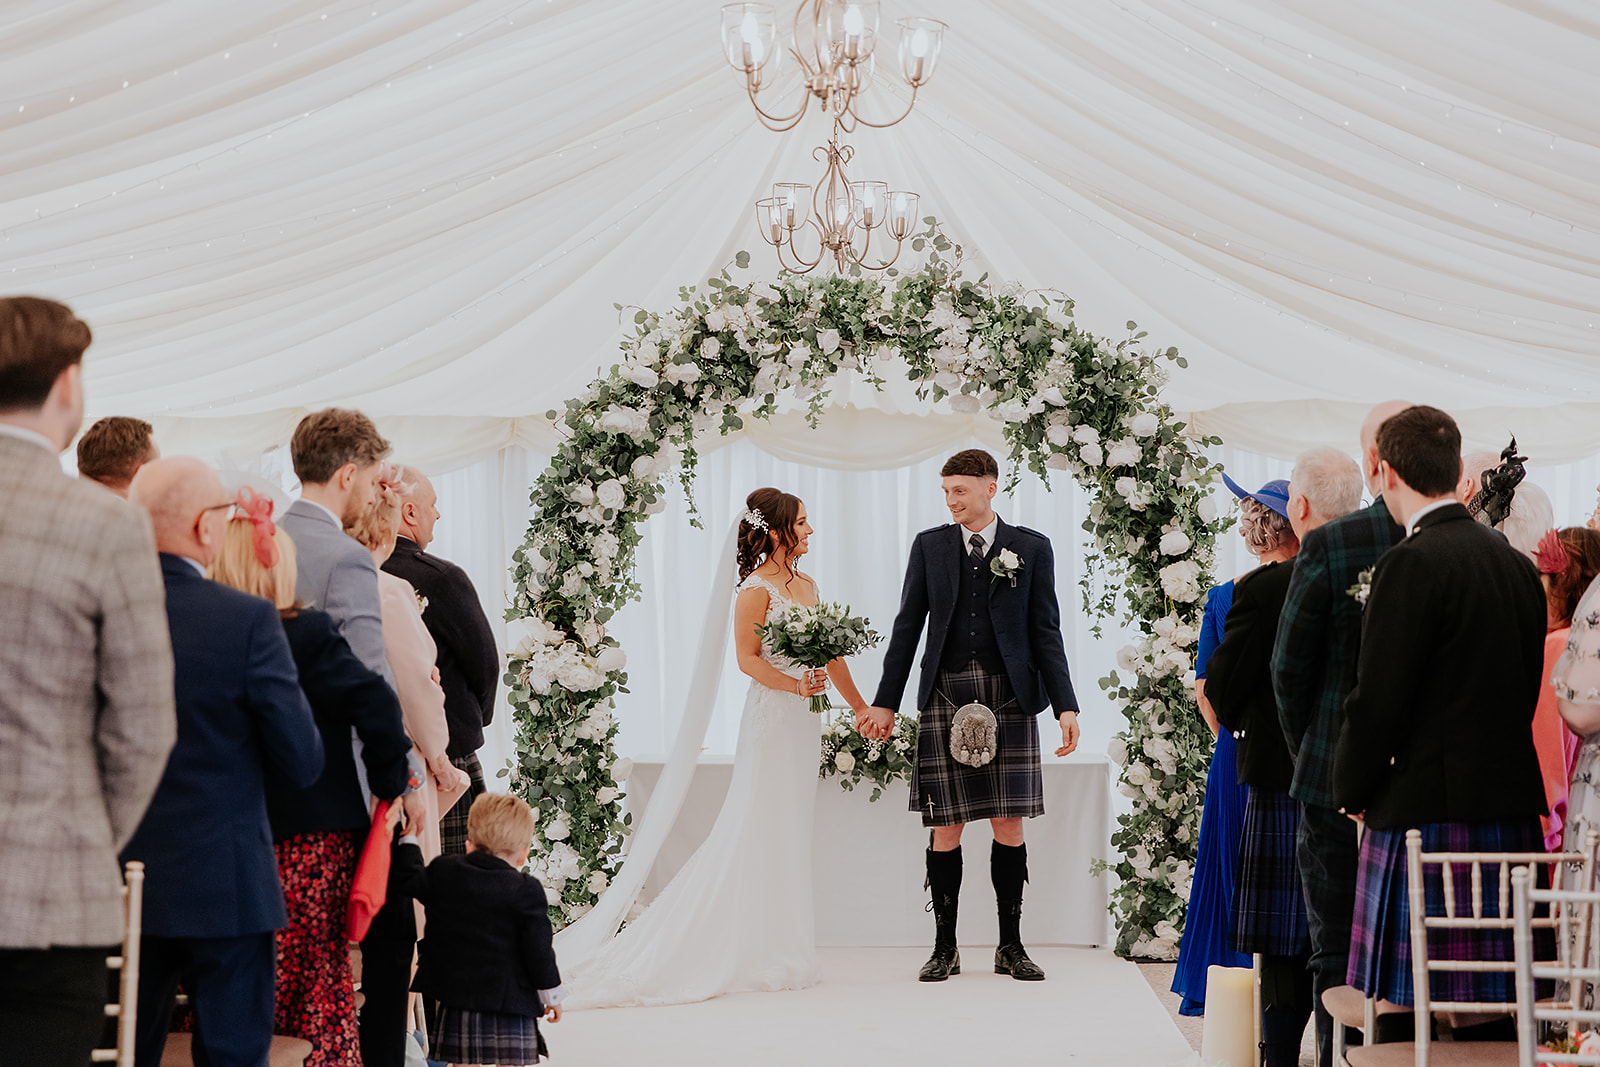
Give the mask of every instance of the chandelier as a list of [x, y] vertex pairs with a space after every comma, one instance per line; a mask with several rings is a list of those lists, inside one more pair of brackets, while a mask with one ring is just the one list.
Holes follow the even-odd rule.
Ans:
[[[869, 85], [876, 67], [879, 26], [878, 0], [801, 0], [794, 17], [791, 41], [786, 49], [779, 48], [777, 16], [771, 4], [737, 3], [722, 7], [722, 39], [727, 62], [744, 75], [749, 98], [762, 124], [779, 133], [795, 128], [816, 98], [823, 113], [833, 115], [833, 129], [827, 145], [816, 148], [812, 155], [826, 167], [816, 184], [775, 182], [772, 196], [756, 202], [756, 217], [763, 240], [777, 249], [780, 265], [795, 273], [808, 273], [831, 256], [837, 270], [890, 268], [917, 224], [919, 196], [913, 192], [891, 189], [883, 181], [852, 181], [845, 172], [854, 150], [839, 137], [860, 127], [887, 128], [905, 119], [914, 107], [918, 90], [931, 78], [940, 51], [945, 23], [925, 18], [898, 19], [900, 75], [912, 91], [904, 112], [887, 122], [873, 122], [857, 111], [858, 98]], [[803, 92], [798, 108], [788, 115], [773, 115], [763, 108], [757, 96], [775, 81], [785, 49], [800, 68]], [[870, 263], [873, 235], [880, 231], [895, 243], [892, 254]], [[809, 228], [820, 240], [815, 256], [805, 257], [796, 246], [796, 235]]]

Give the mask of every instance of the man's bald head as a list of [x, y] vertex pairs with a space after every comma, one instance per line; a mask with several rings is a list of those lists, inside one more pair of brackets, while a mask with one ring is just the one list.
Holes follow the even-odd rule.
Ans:
[[190, 457], [173, 457], [153, 461], [140, 468], [129, 487], [129, 500], [147, 511], [151, 519], [158, 551], [191, 559], [208, 567], [220, 547], [227, 520], [228, 497], [216, 472], [200, 460]]
[[1369, 490], [1375, 497], [1382, 493], [1382, 485], [1378, 475], [1377, 434], [1382, 424], [1395, 415], [1415, 405], [1407, 401], [1393, 400], [1376, 405], [1367, 415], [1360, 429], [1360, 442], [1363, 464], [1363, 474]]
[[419, 548], [426, 549], [433, 540], [435, 524], [441, 516], [437, 506], [437, 493], [425, 473], [414, 467], [404, 466], [401, 475], [401, 504], [398, 533], [416, 543]]

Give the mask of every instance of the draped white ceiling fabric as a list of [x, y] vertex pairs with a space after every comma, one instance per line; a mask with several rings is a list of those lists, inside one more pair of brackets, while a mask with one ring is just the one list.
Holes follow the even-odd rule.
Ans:
[[[336, 402], [374, 413], [418, 463], [446, 470], [515, 444], [546, 451], [553, 438], [542, 417], [612, 361], [625, 327], [611, 303], [667, 308], [678, 291], [751, 249], [757, 277], [776, 271], [750, 209], [774, 180], [814, 181], [827, 122], [815, 112], [787, 135], [758, 126], [739, 79], [720, 57], [717, 0], [287, 0], [255, 5], [195, 0], [9, 0], [0, 7], [0, 289], [68, 300], [97, 331], [88, 368], [92, 412], [153, 416], [167, 440], [245, 449], [282, 442], [300, 412]], [[924, 13], [950, 23], [937, 73], [904, 124], [855, 136], [854, 174], [917, 190], [979, 271], [1073, 295], [1086, 327], [1117, 335], [1130, 318], [1190, 359], [1169, 388], [1172, 404], [1243, 449], [1285, 457], [1314, 442], [1349, 446], [1367, 405], [1397, 395], [1455, 410], [1477, 443], [1499, 447], [1508, 428], [1545, 463], [1600, 452], [1600, 6], [1585, 0], [884, 0], [885, 60], [893, 57], [893, 17]], [[869, 114], [896, 114], [906, 97], [883, 62]], [[892, 432], [905, 403], [842, 420], [868, 437]], [[972, 422], [948, 416], [946, 437], [966, 438]], [[775, 103], [799, 100], [792, 68]]]

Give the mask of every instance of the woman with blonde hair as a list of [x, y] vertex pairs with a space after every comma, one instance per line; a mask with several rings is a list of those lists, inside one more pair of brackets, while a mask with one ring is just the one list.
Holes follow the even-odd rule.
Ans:
[[305, 1063], [319, 1067], [360, 1067], [354, 992], [346, 932], [346, 916], [359, 847], [371, 824], [366, 790], [358, 776], [351, 734], [360, 738], [367, 786], [378, 799], [394, 800], [408, 785], [407, 742], [396, 697], [384, 680], [361, 663], [328, 615], [296, 604], [296, 554], [294, 542], [272, 522], [272, 500], [243, 489], [209, 575], [215, 581], [270, 600], [278, 607], [304, 691], [322, 735], [326, 757], [323, 775], [307, 789], [294, 790], [268, 779], [265, 792], [288, 914], [288, 925], [277, 933], [276, 1032], [309, 1040], [314, 1050]]

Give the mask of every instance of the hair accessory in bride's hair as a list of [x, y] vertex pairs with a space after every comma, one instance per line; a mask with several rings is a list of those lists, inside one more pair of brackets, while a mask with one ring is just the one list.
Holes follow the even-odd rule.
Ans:
[[1569, 564], [1569, 558], [1556, 529], [1550, 529], [1544, 534], [1534, 552], [1536, 565], [1541, 574], [1561, 574]]
[[762, 512], [758, 509], [751, 508], [746, 510], [742, 517], [742, 521], [754, 528], [764, 530], [769, 530], [768, 522]]
[[1501, 524], [1509, 513], [1516, 488], [1527, 474], [1524, 465], [1527, 457], [1517, 455], [1517, 445], [1513, 435], [1510, 443], [1501, 454], [1501, 462], [1495, 469], [1482, 472], [1479, 489], [1468, 504], [1469, 513], [1476, 517], [1481, 514], [1492, 528]]

